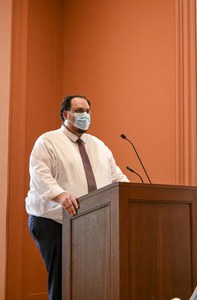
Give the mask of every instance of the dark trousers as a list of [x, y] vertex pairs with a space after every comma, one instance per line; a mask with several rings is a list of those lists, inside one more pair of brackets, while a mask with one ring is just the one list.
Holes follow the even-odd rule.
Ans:
[[62, 288], [62, 225], [50, 219], [39, 217], [33, 216], [29, 216], [28, 224], [30, 232], [40, 251], [48, 272], [48, 288], [49, 300], [62, 300], [62, 292], [61, 294]]

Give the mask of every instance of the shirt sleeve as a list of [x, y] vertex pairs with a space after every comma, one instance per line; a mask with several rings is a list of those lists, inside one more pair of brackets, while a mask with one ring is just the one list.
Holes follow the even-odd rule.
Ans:
[[58, 184], [56, 179], [57, 175], [57, 168], [58, 168], [55, 150], [49, 140], [43, 138], [39, 138], [35, 144], [30, 157], [30, 173], [31, 181], [30, 183], [31, 189], [36, 190], [37, 193], [43, 201], [50, 202], [50, 204], [55, 206], [59, 204], [54, 201], [51, 201], [54, 198], [58, 195], [64, 192], [64, 189]]

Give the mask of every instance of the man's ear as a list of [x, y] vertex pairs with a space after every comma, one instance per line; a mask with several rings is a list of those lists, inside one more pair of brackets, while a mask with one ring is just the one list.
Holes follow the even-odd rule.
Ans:
[[64, 120], [67, 119], [67, 111], [63, 111], [63, 116]]

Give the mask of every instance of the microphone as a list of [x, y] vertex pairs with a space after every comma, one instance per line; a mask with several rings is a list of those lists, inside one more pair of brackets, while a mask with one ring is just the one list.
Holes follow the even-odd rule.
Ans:
[[126, 136], [127, 135], [121, 134], [121, 136], [120, 134], [121, 138], [126, 139], [132, 146], [134, 150], [141, 165], [147, 177], [150, 184], [152, 183], [150, 179], [144, 166], [142, 162], [136, 149], [134, 145]]
[[144, 182], [141, 176], [134, 170], [128, 166], [126, 168], [131, 172], [136, 174], [141, 180], [142, 183], [144, 183]]

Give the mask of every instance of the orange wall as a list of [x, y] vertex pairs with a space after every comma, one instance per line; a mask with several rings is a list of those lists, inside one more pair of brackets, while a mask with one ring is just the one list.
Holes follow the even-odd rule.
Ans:
[[0, 57], [0, 64], [1, 68], [0, 77], [0, 146], [0, 185], [1, 189], [0, 206], [1, 207], [0, 212], [0, 273], [0, 299], [4, 299], [5, 293], [5, 283], [6, 261], [6, 218], [8, 190], [8, 162], [9, 156], [8, 149], [9, 117], [9, 113], [10, 81], [10, 58], [11, 48], [10, 50], [11, 42], [11, 1], [5, 0], [0, 2], [0, 34], [1, 38]]
[[[1, 222], [1, 231], [5, 230], [5, 212], [7, 208], [7, 273], [6, 286], [7, 292], [6, 299], [35, 299], [40, 300], [47, 299], [46, 290], [46, 272], [38, 252], [27, 230], [27, 216], [24, 206], [24, 201], [29, 185], [28, 165], [29, 155], [35, 140], [42, 132], [53, 129], [60, 125], [59, 108], [64, 94], [85, 94], [92, 102], [93, 118], [90, 132], [101, 138], [112, 150], [118, 163], [130, 179], [137, 182], [139, 180], [125, 170], [126, 165], [130, 165], [146, 179], [130, 145], [120, 138], [120, 133], [125, 133], [134, 143], [154, 183], [196, 184], [196, 99], [195, 48], [195, 0], [173, 0], [104, 1], [78, 0], [67, 1], [61, 0], [13, 0], [11, 68], [12, 72], [9, 91], [9, 79], [6, 79], [4, 92], [10, 93], [9, 150], [8, 183], [5, 178], [6, 160], [0, 174], [5, 183], [3, 204], [4, 212]], [[8, 111], [7, 104], [2, 102], [7, 114], [0, 124], [1, 133], [5, 127], [4, 135], [5, 147], [1, 150], [2, 154], [8, 155], [7, 147]], [[5, 257], [5, 235], [2, 233], [3, 246], [0, 254]], [[8, 40], [6, 46], [9, 51], [10, 34], [8, 25], [6, 36]], [[7, 63], [4, 68], [8, 73], [10, 60], [6, 56]], [[9, 187], [8, 204], [6, 194], [7, 185]], [[9, 26], [10, 9], [6, 18]], [[0, 53], [1, 59], [6, 52]]]

